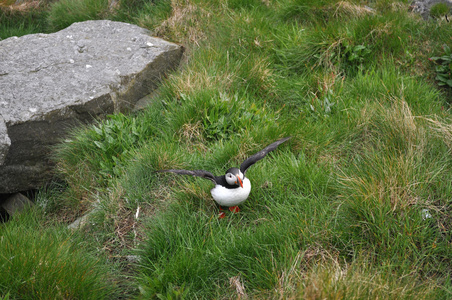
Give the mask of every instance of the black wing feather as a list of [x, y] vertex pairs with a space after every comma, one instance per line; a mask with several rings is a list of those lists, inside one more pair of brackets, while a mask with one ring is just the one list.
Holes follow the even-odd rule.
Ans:
[[184, 175], [189, 175], [199, 177], [210, 180], [215, 183], [217, 183], [215, 177], [211, 172], [203, 170], [192, 170], [174, 169], [169, 169], [165, 170], [160, 170], [156, 172], [169, 172]]
[[279, 140], [271, 144], [262, 150], [253, 155], [245, 160], [241, 165], [240, 167], [240, 171], [244, 174], [249, 167], [258, 161], [262, 159], [270, 152], [274, 150], [281, 144], [290, 139], [292, 137], [287, 137]]

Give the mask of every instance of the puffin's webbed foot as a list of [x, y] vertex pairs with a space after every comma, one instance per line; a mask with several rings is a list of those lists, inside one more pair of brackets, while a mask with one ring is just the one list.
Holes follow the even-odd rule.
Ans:
[[229, 207], [229, 210], [234, 213], [238, 213], [240, 210], [241, 209], [237, 206], [233, 206]]

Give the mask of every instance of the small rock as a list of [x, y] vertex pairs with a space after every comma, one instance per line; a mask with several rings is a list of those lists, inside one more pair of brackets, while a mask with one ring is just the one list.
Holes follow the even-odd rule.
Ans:
[[421, 212], [421, 213], [423, 220], [424, 220], [428, 219], [432, 217], [428, 209], [423, 209]]
[[98, 208], [95, 208], [89, 212], [81, 217], [77, 219], [66, 228], [70, 229], [79, 229], [86, 225], [91, 215], [99, 210]]
[[141, 261], [141, 260], [140, 256], [136, 255], [128, 255], [126, 256], [125, 256], [128, 261], [132, 263], [137, 263]]
[[413, 12], [420, 14], [423, 18], [424, 20], [428, 20], [430, 15], [430, 8], [434, 5], [438, 3], [446, 3], [448, 6], [452, 8], [452, 1], [450, 0], [416, 0], [418, 1], [413, 1], [410, 6], [410, 10]]
[[27, 198], [27, 197], [20, 193], [16, 193], [11, 196], [4, 201], [1, 205], [7, 212], [9, 216], [13, 216], [15, 213], [19, 213], [25, 209], [34, 205], [34, 203]]

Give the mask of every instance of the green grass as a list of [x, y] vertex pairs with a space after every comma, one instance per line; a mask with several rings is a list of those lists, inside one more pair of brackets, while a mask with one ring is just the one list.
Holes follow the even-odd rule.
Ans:
[[47, 18], [47, 22], [52, 31], [57, 31], [63, 29], [76, 22], [91, 20], [101, 19], [108, 16], [108, 0], [62, 0], [51, 4], [48, 17]]
[[10, 10], [0, 5], [0, 39], [5, 39], [12, 36], [22, 36], [27, 34], [31, 34], [46, 31], [46, 20], [47, 12], [44, 8], [40, 7], [35, 8], [25, 12], [19, 11]]
[[450, 10], [450, 7], [445, 3], [438, 3], [434, 5], [430, 8], [430, 16], [434, 18], [439, 18], [449, 14]]
[[108, 19], [117, 21], [137, 23], [138, 25], [152, 29], [162, 23], [170, 14], [172, 9], [169, 1], [165, 0], [153, 1], [144, 1], [140, 0], [126, 1], [119, 1], [117, 6], [110, 5], [109, 1], [105, 0], [60, 0], [58, 1], [48, 0], [36, 2], [32, 1], [25, 1], [24, 6], [18, 5], [11, 5], [15, 3], [4, 3], [0, 4], [0, 38], [3, 39], [13, 36], [22, 36], [27, 34], [40, 33], [49, 33], [64, 29], [73, 23], [91, 20]]
[[41, 225], [45, 218], [39, 217], [37, 212], [27, 212], [14, 218], [6, 224], [1, 224], [0, 254], [1, 260], [0, 267], [2, 275], [0, 282], [0, 297], [7, 299], [102, 299], [115, 298], [117, 289], [109, 266], [102, 262], [101, 257], [97, 257], [87, 251], [80, 240], [75, 239], [68, 230], [60, 227], [48, 227]]
[[[420, 17], [408, 12], [408, 4], [402, 1], [315, 1], [293, 0], [267, 1], [148, 1], [124, 2], [114, 9], [106, 9], [103, 2], [61, 1], [50, 4], [45, 11], [45, 28], [61, 28], [76, 20], [102, 18], [132, 22], [148, 28], [158, 36], [183, 44], [186, 48], [185, 59], [179, 70], [167, 76], [153, 102], [143, 111], [127, 115], [118, 114], [92, 125], [77, 129], [56, 148], [54, 154], [61, 182], [39, 192], [37, 213], [45, 213], [47, 220], [37, 218], [31, 228], [28, 221], [8, 224], [0, 229], [0, 236], [7, 236], [14, 227], [30, 234], [24, 241], [48, 244], [51, 254], [54, 248], [78, 245], [75, 256], [59, 258], [81, 268], [74, 274], [82, 274], [87, 266], [96, 274], [109, 274], [117, 285], [107, 285], [115, 292], [120, 289], [123, 298], [196, 299], [228, 298], [287, 299], [446, 299], [451, 297], [451, 211], [452, 137], [449, 90], [438, 85], [434, 63], [427, 58], [443, 56], [443, 45], [451, 46], [452, 28], [441, 21], [424, 22]], [[294, 137], [246, 172], [254, 188], [238, 214], [228, 213], [225, 219], [217, 219], [218, 209], [210, 197], [211, 183], [203, 179], [154, 172], [166, 168], [206, 169], [219, 174], [284, 135]], [[97, 207], [88, 224], [71, 236], [61, 227], [93, 207]], [[2, 297], [20, 298], [25, 296], [11, 276], [3, 278], [2, 285], [9, 287]], [[51, 289], [31, 285], [40, 293], [56, 291], [58, 286], [65, 293], [80, 290], [53, 284], [52, 277], [54, 266], [44, 281]], [[26, 274], [32, 267], [43, 266], [34, 260], [29, 265], [16, 265], [17, 271]], [[88, 280], [102, 296], [105, 281], [92, 278]], [[33, 247], [28, 247], [22, 255], [33, 258]], [[92, 294], [74, 294], [73, 298], [88, 299]], [[43, 234], [31, 239], [32, 227]], [[138, 263], [129, 262], [130, 255], [138, 255]], [[105, 260], [91, 259], [95, 252]]]

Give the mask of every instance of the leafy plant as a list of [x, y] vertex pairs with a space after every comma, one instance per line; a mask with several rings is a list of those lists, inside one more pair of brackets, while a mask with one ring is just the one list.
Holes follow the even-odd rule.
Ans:
[[327, 89], [326, 91], [321, 94], [324, 94], [319, 97], [319, 96], [314, 95], [309, 105], [309, 109], [311, 114], [315, 119], [318, 118], [326, 118], [330, 116], [333, 112], [334, 110], [334, 105], [337, 103], [332, 101], [334, 97], [334, 93], [331, 89]]
[[431, 57], [430, 60], [434, 62], [436, 65], [435, 70], [437, 74], [436, 78], [435, 78], [438, 82], [439, 87], [440, 86], [448, 86], [452, 88], [452, 52], [450, 48], [446, 45], [443, 46], [444, 54], [441, 56], [435, 57]]
[[363, 65], [364, 63], [369, 57], [372, 52], [367, 46], [363, 45], [347, 45], [349, 44], [345, 45], [345, 49], [343, 52], [343, 58], [346, 60], [343, 62], [348, 68], [349, 69], [353, 69], [353, 71], [359, 70], [363, 70]]
[[[141, 295], [137, 299], [146, 299], [153, 298], [163, 300], [176, 300], [187, 299], [187, 297], [189, 290], [185, 285], [185, 283], [180, 286], [176, 286], [170, 283], [168, 284], [168, 288], [164, 285], [168, 283], [161, 282], [160, 278], [148, 278], [148, 284], [153, 283], [148, 286], [146, 285], [140, 285], [139, 288]], [[167, 292], [163, 293], [159, 293], [157, 292], [162, 289], [163, 289]]]
[[80, 173], [85, 173], [82, 168], [86, 166], [93, 169], [93, 175], [99, 182], [106, 179], [120, 175], [122, 171], [122, 165], [127, 159], [132, 150], [140, 146], [142, 142], [155, 134], [158, 121], [150, 122], [154, 117], [155, 112], [150, 112], [140, 118], [132, 117], [128, 117], [122, 114], [111, 115], [107, 119], [100, 122], [98, 124], [76, 130], [61, 144], [56, 149], [55, 159], [59, 160], [63, 174], [68, 174], [70, 179]]
[[121, 162], [125, 159], [132, 149], [138, 145], [140, 141], [141, 141], [151, 134], [151, 126], [147, 126], [143, 122], [139, 122], [136, 118], [128, 118], [122, 114], [110, 115], [109, 118], [93, 128], [91, 135], [93, 142], [104, 159], [99, 161], [101, 172], [106, 175], [119, 175], [120, 171], [117, 167], [121, 165]]
[[203, 121], [204, 128], [208, 139], [217, 140], [225, 138], [237, 131], [240, 131], [243, 127], [246, 120], [240, 114], [243, 109], [238, 104], [237, 94], [234, 99], [230, 101], [230, 100], [224, 97], [218, 101], [213, 100], [205, 104], [204, 110]]

